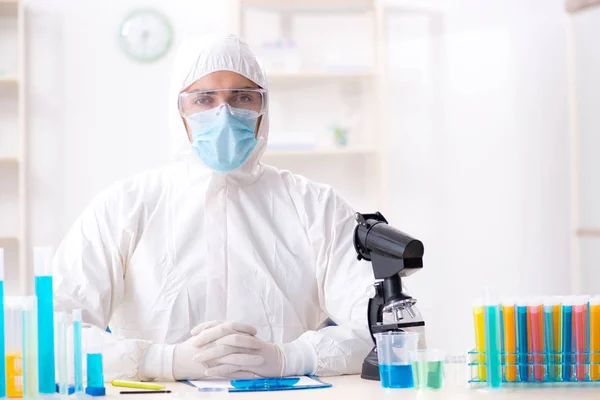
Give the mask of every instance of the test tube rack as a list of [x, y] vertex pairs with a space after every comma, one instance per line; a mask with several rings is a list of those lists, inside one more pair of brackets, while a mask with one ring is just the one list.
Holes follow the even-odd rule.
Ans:
[[600, 386], [600, 296], [576, 296], [560, 297], [553, 297], [523, 299], [519, 301], [505, 301], [500, 305], [489, 302], [485, 305], [477, 303], [473, 308], [476, 347], [468, 353], [469, 384], [476, 387], [484, 385], [493, 389], [513, 385], [517, 386], [546, 384], [563, 386], [587, 384]]
[[[521, 387], [525, 385], [541, 385], [568, 386], [585, 384], [600, 386], [600, 362], [591, 362], [592, 359], [600, 359], [600, 352], [570, 353], [526, 353], [526, 363], [518, 362], [512, 362], [508, 360], [518, 360], [522, 353], [501, 353], [502, 387]], [[487, 379], [479, 376], [479, 371], [486, 371], [486, 365], [485, 361], [486, 352], [473, 351], [468, 352], [469, 385], [475, 388], [487, 385]]]

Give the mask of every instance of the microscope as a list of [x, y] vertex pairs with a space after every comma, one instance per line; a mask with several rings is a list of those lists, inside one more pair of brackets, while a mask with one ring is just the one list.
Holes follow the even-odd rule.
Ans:
[[[377, 212], [373, 214], [364, 214], [356, 213], [355, 217], [358, 224], [355, 228], [353, 242], [359, 260], [371, 261], [375, 279], [374, 290], [368, 304], [368, 323], [371, 336], [375, 344], [374, 334], [379, 332], [400, 331], [410, 327], [414, 330], [424, 330], [424, 322], [414, 306], [417, 300], [402, 292], [401, 278], [409, 276], [423, 267], [422, 259], [424, 248], [421, 242], [390, 226], [381, 213]], [[361, 378], [371, 380], [380, 380], [377, 350], [376, 345], [363, 362]]]

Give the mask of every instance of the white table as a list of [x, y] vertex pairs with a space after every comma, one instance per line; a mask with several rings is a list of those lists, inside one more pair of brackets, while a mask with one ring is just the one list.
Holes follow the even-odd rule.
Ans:
[[107, 384], [108, 399], [133, 400], [160, 400], [169, 398], [194, 399], [232, 399], [236, 400], [277, 399], [285, 400], [289, 399], [316, 400], [322, 399], [337, 400], [417, 399], [478, 399], [483, 398], [506, 399], [578, 399], [600, 399], [600, 386], [589, 387], [543, 388], [504, 389], [494, 390], [447, 386], [439, 391], [426, 391], [420, 392], [413, 389], [383, 389], [378, 382], [362, 380], [359, 376], [343, 376], [337, 377], [322, 378], [322, 380], [333, 384], [332, 388], [309, 390], [266, 392], [209, 394], [197, 392], [194, 387], [180, 383], [165, 383], [166, 389], [171, 390], [172, 394], [119, 395], [119, 390], [135, 390], [124, 388], [115, 388]]

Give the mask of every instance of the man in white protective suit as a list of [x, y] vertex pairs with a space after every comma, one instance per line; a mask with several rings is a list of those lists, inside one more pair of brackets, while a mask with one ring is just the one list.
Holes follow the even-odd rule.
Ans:
[[[105, 374], [108, 379], [175, 380], [215, 377], [245, 378], [258, 376], [271, 377], [312, 374], [325, 375], [360, 373], [362, 362], [373, 345], [366, 322], [367, 288], [374, 282], [371, 266], [357, 260], [353, 245], [354, 211], [332, 188], [261, 163], [269, 132], [268, 86], [265, 74], [246, 44], [233, 35], [204, 37], [186, 45], [176, 59], [174, 72], [177, 88], [169, 104], [177, 115], [178, 135], [186, 141], [187, 152], [174, 163], [118, 182], [97, 196], [72, 227], [60, 246], [54, 260], [55, 306], [62, 310], [83, 309], [84, 336], [103, 336]], [[323, 326], [330, 318], [336, 326]], [[112, 333], [103, 332], [108, 325]]]

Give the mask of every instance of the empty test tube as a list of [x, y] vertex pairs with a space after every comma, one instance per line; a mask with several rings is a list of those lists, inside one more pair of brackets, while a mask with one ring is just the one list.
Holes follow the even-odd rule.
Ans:
[[68, 347], [67, 332], [68, 323], [67, 320], [67, 314], [63, 312], [55, 312], [56, 330], [56, 339], [57, 341], [56, 356], [58, 367], [58, 382], [59, 394], [62, 396], [68, 396], [68, 366], [67, 345]]
[[23, 398], [29, 400], [35, 400], [39, 399], [39, 381], [38, 356], [37, 296], [28, 296], [22, 298], [23, 322]]
[[75, 395], [79, 394], [83, 392], [83, 376], [82, 353], [82, 309], [76, 309], [72, 311], [73, 327], [73, 350], [74, 360], [73, 358], [74, 366], [75, 390]]

